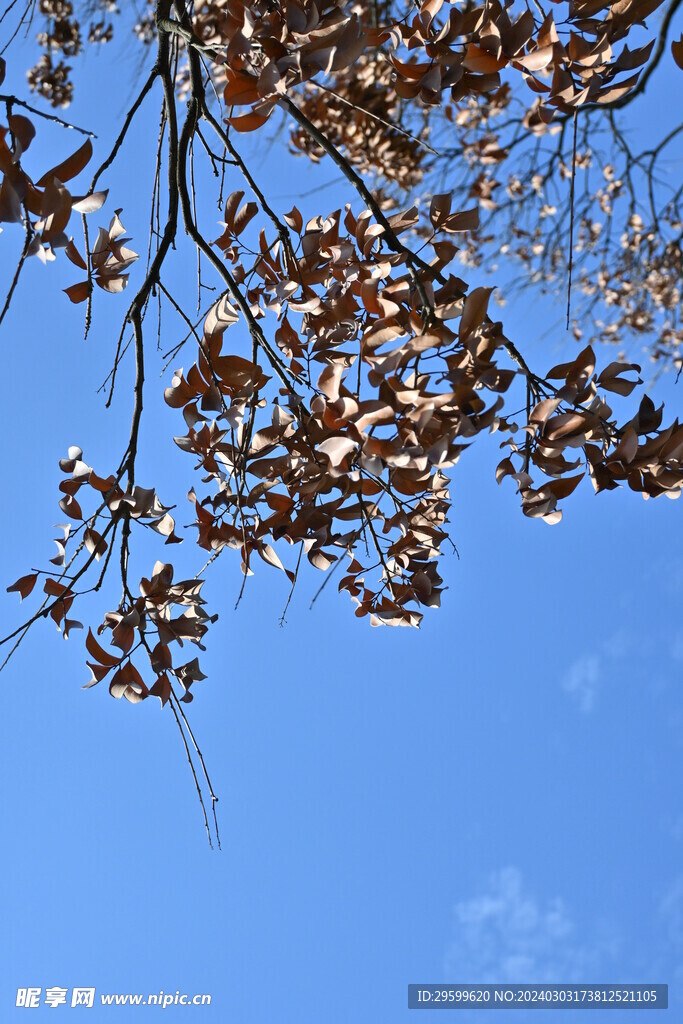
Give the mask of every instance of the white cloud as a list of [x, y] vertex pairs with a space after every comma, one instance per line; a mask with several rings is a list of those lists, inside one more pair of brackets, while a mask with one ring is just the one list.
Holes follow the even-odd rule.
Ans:
[[596, 693], [602, 678], [602, 661], [600, 655], [583, 655], [572, 665], [562, 679], [562, 688], [576, 700], [581, 711], [585, 713], [592, 711], [595, 705]]
[[614, 679], [615, 674], [632, 671], [637, 661], [639, 669], [647, 665], [650, 692], [657, 695], [664, 692], [669, 684], [668, 678], [653, 672], [653, 668], [662, 663], [662, 647], [667, 648], [672, 659], [683, 662], [683, 632], [658, 634], [651, 630], [641, 633], [635, 626], [631, 629], [622, 628], [605, 637], [594, 652], [580, 655], [560, 678], [561, 687], [575, 703], [580, 712], [588, 714], [595, 710], [599, 693]]
[[675, 978], [679, 984], [683, 983], [683, 875], [677, 877], [670, 886], [661, 901], [659, 909], [669, 941], [671, 951], [676, 961]]
[[674, 659], [679, 661], [683, 661], [683, 633], [679, 633], [674, 636], [671, 650], [671, 654]]
[[525, 890], [521, 873], [517, 868], [509, 867], [491, 875], [486, 893], [456, 904], [454, 913], [455, 934], [445, 962], [445, 977], [448, 982], [491, 983], [558, 983], [587, 981], [596, 977], [615, 954], [615, 939], [604, 937], [588, 943], [578, 936], [575, 923], [561, 898], [555, 897], [544, 902]]
[[660, 904], [660, 912], [664, 919], [671, 941], [678, 946], [683, 946], [683, 876], [679, 876], [674, 881], [665, 894]]

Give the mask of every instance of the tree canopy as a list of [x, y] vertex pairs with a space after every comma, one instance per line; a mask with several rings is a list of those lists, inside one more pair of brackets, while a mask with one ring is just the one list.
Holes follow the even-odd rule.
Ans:
[[[112, 608], [85, 640], [91, 680], [134, 703], [156, 695], [184, 726], [193, 685], [204, 678], [197, 656], [186, 661], [184, 642], [201, 646], [215, 617], [201, 595], [205, 574], [220, 557], [245, 579], [264, 564], [286, 574], [293, 595], [303, 557], [352, 598], [356, 615], [374, 625], [415, 626], [442, 598], [439, 557], [448, 537], [449, 480], [463, 452], [481, 435], [496, 431], [503, 451], [491, 473], [516, 485], [524, 515], [557, 524], [563, 503], [582, 482], [600, 492], [625, 486], [647, 498], [679, 496], [683, 482], [683, 426], [642, 391], [641, 367], [628, 352], [635, 339], [662, 368], [681, 369], [681, 182], [666, 179], [661, 162], [683, 130], [676, 120], [656, 144], [636, 145], [625, 121], [661, 65], [683, 65], [683, 46], [670, 31], [680, 0], [573, 0], [567, 3], [423, 0], [361, 4], [344, 0], [218, 0], [212, 4], [167, 0], [144, 4], [133, 20], [109, 0], [11, 0], [0, 19], [8, 40], [0, 60], [1, 80], [18, 34], [33, 32], [41, 52], [22, 95], [0, 94], [0, 212], [5, 252], [17, 246], [0, 317], [22, 298], [22, 271], [29, 259], [71, 261], [74, 280], [60, 301], [83, 305], [86, 337], [94, 315], [119, 316], [121, 326], [105, 395], [110, 405], [124, 359], [135, 361], [130, 423], [122, 426], [120, 462], [94, 468], [86, 461], [87, 437], [60, 461], [59, 505], [67, 521], [49, 569], [30, 571], [8, 588], [24, 598], [40, 590], [41, 604], [1, 641], [12, 654], [33, 624], [48, 615], [68, 637], [82, 592], [104, 588]], [[151, 529], [166, 546], [184, 539], [171, 512], [180, 495], [159, 495], [155, 479], [137, 479], [140, 425], [164, 309], [184, 327], [185, 338], [168, 353], [165, 401], [177, 414], [179, 448], [188, 455], [186, 484], [200, 553], [195, 577], [178, 581], [168, 557], [138, 574], [131, 566], [136, 536]], [[70, 124], [67, 108], [79, 86], [79, 57], [130, 32], [139, 50], [140, 83], [110, 152], [98, 152], [88, 129]], [[509, 337], [495, 311], [506, 290], [467, 282], [482, 268], [492, 279], [501, 267], [523, 287], [556, 290], [566, 298], [567, 323], [578, 343], [575, 357], [548, 369], [530, 358], [528, 338]], [[147, 257], [139, 262], [108, 181], [135, 118], [147, 118], [158, 139], [148, 224], [133, 225], [133, 239], [148, 234]], [[309, 195], [286, 211], [262, 190], [256, 137], [270, 155], [278, 146], [313, 162], [334, 165], [348, 196], [345, 206], [330, 211]], [[196, 274], [201, 318], [164, 278], [169, 254], [178, 249]], [[63, 127], [65, 142], [52, 167], [34, 166], [31, 145], [38, 131]], [[211, 220], [207, 195], [221, 212]], [[607, 354], [602, 342], [623, 346]]]

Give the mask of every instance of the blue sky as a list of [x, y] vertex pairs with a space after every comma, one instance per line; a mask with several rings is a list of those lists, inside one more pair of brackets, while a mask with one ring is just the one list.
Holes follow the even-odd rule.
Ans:
[[[210, 992], [213, 1004], [192, 1014], [223, 1022], [398, 1022], [407, 1019], [408, 982], [506, 981], [669, 982], [671, 1007], [683, 1006], [683, 802], [681, 798], [683, 550], [680, 543], [680, 504], [619, 492], [595, 497], [587, 485], [566, 502], [564, 522], [553, 528], [522, 518], [512, 486], [497, 488], [495, 435], [465, 454], [452, 476], [452, 534], [461, 555], [444, 559], [447, 592], [441, 611], [428, 614], [420, 631], [369, 629], [330, 585], [310, 611], [309, 602], [322, 577], [308, 572], [279, 628], [287, 591], [285, 578], [263, 566], [233, 612], [240, 581], [237, 561], [225, 556], [205, 589], [220, 619], [213, 629], [191, 713], [219, 798], [223, 853], [209, 851], [184, 755], [170, 715], [151, 700], [135, 707], [111, 700], [105, 688], [80, 690], [87, 677], [81, 633], [65, 644], [52, 625], [40, 623], [0, 678], [4, 700], [0, 734], [6, 829], [0, 852], [2, 1019], [22, 1018], [14, 1003], [18, 986], [94, 986], [99, 992]], [[100, 295], [91, 338], [82, 341], [82, 307], [72, 307], [59, 289], [76, 280], [66, 259], [46, 267], [31, 263], [4, 328], [4, 489], [0, 515], [5, 583], [51, 558], [52, 524], [63, 517], [57, 508], [58, 460], [76, 442], [100, 473], [121, 456], [128, 430], [130, 365], [111, 412], [94, 392], [109, 368], [125, 300]], [[160, 366], [149, 371], [139, 481], [157, 481], [161, 497], [180, 502], [192, 481], [191, 467], [170, 441], [178, 420], [163, 404]], [[151, 180], [157, 121], [156, 99], [139, 122], [110, 184], [113, 200], [90, 223], [105, 223], [116, 205], [142, 253], [148, 213], [139, 180]], [[131, 59], [118, 49], [86, 63], [89, 83], [124, 79], [109, 105], [96, 160], [105, 152], [131, 87]], [[282, 159], [274, 146], [255, 167], [275, 194], [286, 195], [334, 178], [333, 170]], [[542, 334], [558, 315], [550, 302], [535, 303], [530, 317], [528, 298], [503, 310], [507, 334], [519, 343]], [[75, 147], [75, 136], [47, 133], [57, 149], [36, 150], [42, 170]], [[87, 126], [98, 122], [92, 90], [83, 89], [68, 116]], [[1, 594], [2, 621], [13, 627], [21, 616], [16, 596]], [[546, 369], [563, 348], [560, 340], [531, 348]], [[656, 386], [673, 410], [681, 395], [670, 378]], [[189, 543], [171, 553], [185, 567], [200, 564]], [[346, 197], [333, 189], [312, 200], [330, 211]], [[19, 236], [8, 229], [1, 240], [4, 269]], [[99, 1008], [88, 1019], [129, 1019], [127, 1010]], [[189, 271], [175, 257], [171, 282], [180, 288]], [[164, 320], [169, 347], [182, 333], [170, 315]], [[105, 595], [88, 605], [95, 622], [109, 606]], [[168, 551], [144, 549], [144, 566]]]

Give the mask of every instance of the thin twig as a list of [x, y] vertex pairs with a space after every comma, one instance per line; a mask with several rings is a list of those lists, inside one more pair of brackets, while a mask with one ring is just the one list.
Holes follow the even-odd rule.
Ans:
[[572, 155], [572, 166], [570, 186], [570, 223], [568, 265], [567, 298], [566, 321], [566, 328], [569, 329], [570, 323], [570, 313], [573, 261], [574, 213], [575, 186], [576, 164], [577, 130], [577, 113], [575, 110], [574, 117], [573, 144]]
[[217, 842], [219, 850], [221, 849], [221, 843], [217, 817], [216, 806], [219, 800], [214, 791], [202, 753], [189, 722], [180, 702], [171, 685], [171, 695], [176, 701], [177, 709], [181, 716], [184, 724], [201, 764], [203, 774], [208, 788], [212, 803], [212, 809]]
[[294, 578], [291, 583], [290, 591], [284, 608], [280, 620], [279, 624], [281, 628], [285, 625], [286, 621], [285, 617], [294, 592], [298, 576], [299, 569], [303, 552], [303, 544], [300, 544], [298, 557], [294, 573]]
[[176, 700], [172, 691], [169, 701], [185, 750], [188, 763], [190, 767], [203, 815], [206, 833], [210, 847], [213, 850], [213, 844], [210, 831], [206, 808], [201, 789], [189, 748], [176, 707]]
[[10, 287], [6, 296], [4, 305], [0, 314], [0, 323], [1, 325], [10, 307], [13, 295], [15, 291], [23, 268], [29, 253], [34, 234], [28, 210], [25, 207], [25, 240]]
[[328, 573], [323, 582], [318, 589], [312, 599], [309, 606], [309, 610], [311, 610], [321, 594], [336, 572], [343, 563], [343, 556], [340, 556]]
[[412, 134], [399, 125], [384, 119], [366, 108], [359, 105], [347, 99], [329, 87], [322, 84], [311, 78], [309, 83], [326, 92], [332, 95], [345, 105], [364, 114], [386, 127], [400, 134], [414, 142], [427, 151], [435, 156], [439, 157], [441, 155], [436, 150], [423, 140]]
[[91, 138], [98, 138], [95, 133], [75, 125], [57, 116], [43, 112], [13, 95], [0, 94], [0, 102], [9, 103], [9, 104], [19, 106], [44, 119], [58, 124], [64, 128], [75, 131]]

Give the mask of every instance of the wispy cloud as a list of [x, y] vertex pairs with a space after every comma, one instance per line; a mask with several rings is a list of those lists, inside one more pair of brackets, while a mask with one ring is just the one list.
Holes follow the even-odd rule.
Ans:
[[669, 946], [676, 961], [675, 974], [676, 979], [679, 983], [683, 982], [683, 875], [679, 875], [669, 887], [661, 901], [659, 909], [662, 922], [669, 942]]
[[678, 661], [683, 661], [683, 632], [680, 632], [673, 637], [671, 649], [671, 654], [674, 659]]
[[595, 654], [583, 655], [576, 660], [562, 678], [561, 684], [563, 689], [575, 699], [580, 710], [584, 713], [590, 713], [595, 706], [596, 694], [603, 675], [603, 667], [602, 656]]
[[[581, 712], [587, 714], [595, 709], [600, 692], [614, 677], [616, 670], [627, 659], [631, 660], [644, 657], [652, 640], [647, 636], [634, 636], [633, 631], [622, 628], [605, 636], [593, 652], [584, 653], [577, 657], [561, 677], [560, 681], [563, 689], [574, 701]], [[680, 654], [683, 658], [683, 644]]]
[[593, 978], [614, 959], [615, 940], [605, 935], [589, 942], [579, 936], [574, 920], [560, 896], [543, 901], [525, 889], [521, 873], [516, 867], [508, 867], [491, 875], [486, 892], [456, 904], [454, 912], [454, 938], [445, 960], [446, 979], [451, 982], [513, 983], [530, 982], [550, 983], [579, 982]]
[[671, 941], [683, 946], [683, 876], [678, 876], [673, 882], [665, 894], [660, 905], [660, 910], [665, 921]]

